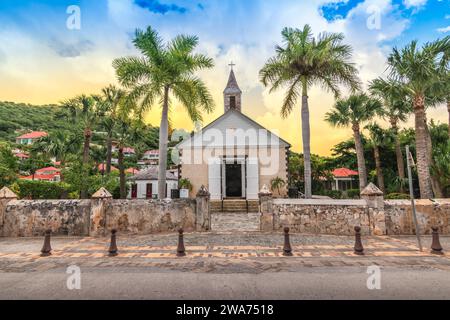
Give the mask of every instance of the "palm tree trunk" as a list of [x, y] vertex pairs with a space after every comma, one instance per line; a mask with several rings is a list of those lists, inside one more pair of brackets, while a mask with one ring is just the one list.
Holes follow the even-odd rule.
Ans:
[[107, 150], [106, 167], [106, 173], [108, 176], [111, 172], [111, 168], [112, 152], [112, 138], [111, 133], [108, 133], [107, 142]]
[[377, 179], [379, 189], [385, 193], [384, 177], [383, 174], [381, 164], [379, 147], [378, 146], [374, 146], [374, 154], [376, 169]]
[[[83, 158], [83, 176], [82, 178], [87, 180], [87, 166], [89, 161], [89, 157], [90, 143], [92, 133], [90, 129], [91, 128], [85, 128], [84, 133], [84, 137]], [[83, 199], [87, 199], [88, 197], [88, 187], [86, 183], [82, 183], [80, 193], [80, 198]]]
[[415, 128], [416, 149], [417, 165], [417, 169], [419, 181], [420, 193], [420, 197], [424, 199], [431, 198], [433, 197], [431, 182], [429, 163], [429, 159], [427, 145], [427, 132], [425, 120], [424, 95], [417, 95], [414, 100]]
[[303, 145], [304, 167], [304, 180], [305, 194], [305, 198], [308, 199], [312, 198], [312, 190], [311, 167], [311, 161], [310, 138], [310, 120], [307, 89], [307, 83], [305, 78], [302, 83], [303, 83], [302, 104], [301, 114], [302, 120], [302, 139]]
[[[427, 138], [427, 146], [428, 164], [430, 169], [434, 164], [433, 154], [432, 147], [432, 141], [430, 132], [427, 123], [426, 119], [425, 121], [425, 125]], [[432, 189], [435, 197], [438, 198], [443, 198], [443, 191], [438, 177], [437, 177], [430, 172], [431, 182]]]
[[120, 189], [120, 198], [122, 199], [126, 199], [127, 196], [126, 191], [125, 171], [124, 168], [124, 161], [123, 146], [120, 146], [118, 152], [118, 161], [119, 169]]
[[448, 118], [448, 128], [449, 138], [450, 136], [450, 98], [448, 98], [447, 101]]
[[367, 185], [367, 174], [364, 155], [364, 150], [363, 145], [361, 139], [359, 124], [358, 123], [354, 123], [352, 128], [355, 142], [355, 146], [358, 166], [359, 180], [360, 191], [362, 191]]
[[[402, 183], [405, 181], [405, 166], [400, 141], [398, 134], [398, 130], [396, 121], [395, 120], [391, 120], [391, 126], [394, 134], [395, 146], [396, 158], [398, 174], [400, 179]], [[405, 191], [403, 185], [401, 183], [400, 188], [400, 193], [404, 193]]]
[[166, 85], [164, 94], [163, 107], [161, 121], [159, 135], [159, 161], [158, 184], [158, 195], [159, 199], [164, 199], [166, 190], [166, 175], [167, 161], [168, 123], [168, 108], [169, 100], [168, 102], [169, 94], [169, 87]]

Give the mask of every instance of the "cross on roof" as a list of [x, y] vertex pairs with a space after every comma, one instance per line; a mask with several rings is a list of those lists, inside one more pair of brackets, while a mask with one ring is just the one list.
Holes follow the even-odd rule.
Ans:
[[230, 69], [233, 70], [233, 66], [237, 65], [233, 63], [233, 61], [231, 61], [231, 63], [228, 65], [232, 68]]

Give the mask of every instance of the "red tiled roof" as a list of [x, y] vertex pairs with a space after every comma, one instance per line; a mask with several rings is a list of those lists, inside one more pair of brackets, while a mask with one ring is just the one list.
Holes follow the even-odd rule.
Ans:
[[[47, 181], [53, 181], [55, 178], [56, 177], [61, 175], [59, 173], [55, 173], [53, 174], [35, 174], [34, 176], [34, 180]], [[33, 175], [29, 175], [31, 176], [25, 176], [19, 178], [22, 180], [33, 180]]]
[[135, 153], [135, 149], [133, 148], [127, 147], [126, 146], [123, 150], [124, 153], [128, 153], [133, 154]]
[[[105, 171], [106, 169], [106, 164], [102, 163], [103, 164], [99, 164], [97, 168], [98, 168], [99, 171]], [[111, 165], [111, 171], [119, 171], [119, 169]]]
[[339, 169], [335, 169], [332, 173], [334, 177], [346, 177], [355, 176], [359, 174], [357, 173], [359, 172], [355, 171], [345, 168], [337, 168]]
[[47, 168], [43, 168], [36, 170], [36, 174], [39, 174], [43, 172], [55, 172], [59, 173], [60, 171], [61, 170], [55, 167], [45, 167]]
[[147, 155], [148, 154], [159, 154], [159, 150], [149, 150], [144, 153], [145, 154]]
[[22, 136], [17, 137], [17, 139], [38, 139], [47, 136], [48, 134], [47, 132], [39, 131], [34, 131], [29, 133], [21, 135]]
[[25, 159], [29, 158], [29, 155], [28, 155], [24, 153], [17, 153], [13, 155], [15, 155], [15, 156], [21, 159]]
[[132, 175], [139, 173], [139, 170], [135, 168], [128, 168], [130, 169], [126, 169], [125, 172], [125, 173], [134, 174]]

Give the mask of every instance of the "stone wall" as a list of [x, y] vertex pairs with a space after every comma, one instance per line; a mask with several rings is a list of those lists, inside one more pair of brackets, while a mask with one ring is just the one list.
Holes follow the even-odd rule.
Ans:
[[362, 226], [362, 233], [369, 234], [375, 228], [371, 224], [369, 211], [364, 200], [331, 200], [323, 199], [317, 200], [295, 199], [273, 199], [274, 216], [273, 219], [274, 230], [281, 231], [285, 226], [290, 227], [292, 232], [319, 234], [348, 235], [354, 234], [354, 226]]
[[53, 234], [57, 235], [80, 236], [106, 236], [113, 228], [123, 233], [138, 234], [149, 234], [163, 232], [173, 232], [181, 228], [188, 232], [195, 231], [206, 231], [210, 229], [209, 203], [209, 193], [203, 188], [197, 199], [155, 200], [113, 200], [109, 192], [104, 189], [99, 190], [91, 200], [17, 200], [16, 196], [8, 191], [8, 198], [2, 196], [0, 191], [0, 236], [7, 237], [21, 237], [42, 236], [47, 229], [51, 229]]
[[[450, 199], [438, 199], [436, 200], [416, 200], [416, 206], [417, 218], [420, 231], [421, 234], [430, 234], [432, 225], [433, 226], [439, 227], [439, 233], [450, 235]], [[392, 235], [407, 234], [415, 234], [415, 230], [411, 204], [410, 200], [384, 200], [385, 209], [387, 233]]]
[[[382, 192], [371, 183], [361, 194], [361, 200], [342, 200], [322, 199], [318, 200], [296, 199], [274, 199], [268, 188], [263, 188], [260, 193], [261, 231], [281, 231], [285, 227], [290, 227], [292, 232], [317, 234], [350, 235], [354, 234], [354, 226], [361, 226], [363, 234], [380, 235], [415, 235], [415, 230], [411, 202], [407, 200], [384, 200]], [[437, 200], [415, 200], [420, 234], [430, 234], [432, 225], [438, 227], [440, 234], [450, 235], [450, 199], [441, 199]]]
[[43, 235], [46, 229], [52, 229], [54, 234], [72, 236], [85, 235], [89, 235], [89, 221], [91, 204], [90, 200], [39, 200], [34, 201], [24, 200], [12, 200], [5, 206], [3, 221], [2, 235], [10, 237], [27, 237]]

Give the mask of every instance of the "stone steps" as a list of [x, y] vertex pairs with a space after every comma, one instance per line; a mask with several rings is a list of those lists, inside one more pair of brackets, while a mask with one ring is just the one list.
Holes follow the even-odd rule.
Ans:
[[[223, 209], [222, 206], [222, 201], [211, 201], [210, 206], [211, 204], [211, 212], [228, 212], [243, 213], [247, 213], [247, 202], [244, 200], [227, 200], [223, 201]], [[251, 200], [253, 201], [248, 201], [248, 212], [259, 212], [259, 201]]]

